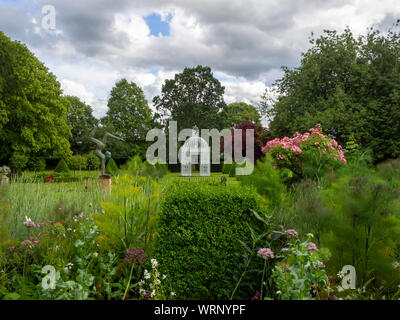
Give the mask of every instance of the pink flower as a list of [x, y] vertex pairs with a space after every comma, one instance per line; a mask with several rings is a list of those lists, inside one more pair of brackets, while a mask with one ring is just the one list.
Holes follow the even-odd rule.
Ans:
[[38, 224], [37, 222], [37, 227], [39, 227], [39, 229], [42, 225], [43, 224], [39, 222]]
[[12, 251], [14, 251], [15, 250], [15, 246], [11, 246], [10, 249]]
[[85, 189], [87, 190], [89, 188], [86, 184]]
[[292, 229], [289, 229], [284, 232], [288, 235], [289, 238], [298, 238], [298, 232], [296, 230]]
[[39, 239], [36, 238], [34, 241], [34, 243], [37, 243], [35, 244], [39, 243]]
[[262, 248], [258, 250], [257, 255], [265, 260], [272, 259], [274, 258], [274, 252], [269, 248]]
[[304, 248], [307, 248], [309, 253], [312, 253], [310, 252], [314, 251], [318, 252], [318, 249], [315, 243], [311, 242], [310, 242], [304, 246], [306, 247]]
[[260, 292], [257, 290], [255, 293], [254, 297], [251, 298], [251, 300], [259, 300], [260, 296]]

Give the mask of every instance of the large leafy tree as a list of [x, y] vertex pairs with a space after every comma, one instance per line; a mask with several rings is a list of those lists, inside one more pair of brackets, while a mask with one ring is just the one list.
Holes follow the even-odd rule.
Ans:
[[[142, 89], [133, 82], [129, 82], [125, 79], [121, 79], [112, 89], [108, 103], [108, 110], [106, 115], [101, 121], [104, 127], [111, 133], [121, 137], [124, 141], [122, 143], [125, 147], [120, 148], [125, 154], [127, 150], [132, 150], [132, 153], [140, 153], [147, 144], [145, 140], [147, 132], [153, 127], [153, 120], [151, 110], [145, 97]], [[126, 156], [132, 155], [130, 151]], [[115, 144], [121, 147], [121, 143]]]
[[320, 38], [311, 40], [312, 48], [303, 54], [300, 67], [292, 69], [284, 68], [284, 77], [277, 82], [280, 95], [277, 101], [269, 111], [273, 119], [270, 125], [271, 133], [275, 136], [290, 135], [297, 131], [301, 132], [319, 123], [343, 145], [353, 133], [361, 145], [372, 150], [377, 161], [400, 156], [400, 95], [400, 36], [398, 32], [392, 31], [382, 34], [377, 30], [371, 28], [365, 36], [354, 37], [348, 28], [341, 35], [334, 31], [326, 31]]
[[99, 120], [94, 117], [92, 113], [93, 112], [92, 107], [88, 105], [81, 101], [78, 97], [72, 96], [66, 96], [66, 97], [70, 103], [70, 109], [68, 113], [68, 123], [71, 127], [71, 133], [72, 135], [70, 139], [71, 151], [75, 154], [83, 154], [87, 153], [92, 150], [94, 145], [89, 138], [91, 132], [98, 126]]
[[210, 67], [198, 66], [194, 68], [185, 68], [183, 72], [175, 75], [174, 79], [166, 80], [162, 88], [162, 95], [154, 97], [153, 102], [156, 108], [160, 118], [165, 125], [170, 120], [178, 121], [178, 130], [185, 128], [192, 128], [196, 126], [201, 129], [204, 128], [221, 128], [221, 121], [219, 113], [225, 104], [223, 98], [224, 88], [219, 81], [213, 75]]
[[61, 87], [55, 76], [29, 51], [27, 47], [19, 42], [11, 40], [0, 31], [0, 162], [6, 162], [11, 159], [24, 158], [24, 163], [30, 158], [58, 156], [63, 157], [70, 156], [70, 145], [68, 140], [71, 134], [67, 121], [68, 101], [62, 95]]
[[234, 127], [242, 122], [246, 121], [255, 123], [260, 124], [260, 117], [259, 113], [255, 107], [251, 105], [247, 104], [243, 102], [239, 102], [237, 103], [232, 103], [223, 107], [220, 115], [224, 126], [230, 127]]

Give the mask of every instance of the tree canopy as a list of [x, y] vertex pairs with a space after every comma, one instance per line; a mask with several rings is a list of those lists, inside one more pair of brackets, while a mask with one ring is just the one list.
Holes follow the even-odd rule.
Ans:
[[239, 102], [237, 103], [232, 103], [223, 107], [220, 115], [224, 126], [229, 127], [233, 127], [245, 121], [260, 124], [260, 117], [259, 113], [255, 107], [251, 105], [247, 104], [243, 102]]
[[71, 135], [67, 120], [67, 112], [69, 108], [68, 100], [62, 96], [61, 86], [54, 75], [30, 52], [26, 46], [17, 41], [12, 41], [0, 31], [0, 161], [8, 161], [12, 158], [17, 159], [22, 154], [25, 159], [46, 156], [66, 157], [71, 153], [68, 139]]
[[81, 101], [78, 97], [70, 96], [66, 96], [71, 106], [69, 111], [67, 115], [68, 117], [68, 123], [71, 127], [71, 136], [70, 140], [71, 150], [74, 154], [84, 154], [90, 152], [93, 148], [93, 143], [90, 141], [89, 136], [93, 129], [97, 127], [99, 120], [94, 117], [92, 113], [93, 112], [92, 107], [88, 105]]
[[142, 89], [133, 82], [129, 82], [125, 79], [121, 79], [112, 89], [108, 103], [108, 110], [106, 115], [101, 121], [106, 130], [122, 138], [124, 142], [109, 141], [117, 145], [125, 145], [121, 148], [128, 152], [126, 156], [143, 151], [144, 146], [146, 143], [145, 139], [147, 133], [153, 126], [152, 112], [145, 97]]
[[192, 128], [196, 126], [199, 128], [221, 128], [221, 121], [219, 113], [225, 104], [223, 97], [225, 88], [221, 84], [213, 75], [210, 67], [198, 66], [194, 68], [185, 68], [183, 72], [175, 75], [174, 79], [166, 80], [162, 88], [161, 96], [154, 97], [153, 102], [162, 121], [165, 125], [170, 120], [178, 121], [178, 130], [186, 128]]
[[317, 39], [311, 39], [312, 48], [303, 54], [300, 67], [291, 69], [284, 68], [284, 77], [276, 83], [278, 87], [280, 96], [269, 112], [273, 119], [269, 126], [273, 136], [291, 135], [297, 131], [301, 132], [319, 123], [343, 145], [353, 133], [362, 147], [371, 149], [377, 161], [400, 156], [400, 142], [398, 138], [400, 130], [400, 36], [398, 32], [393, 31], [383, 34], [371, 28], [366, 35], [355, 38], [349, 28], [340, 34], [334, 31], [327, 31]]

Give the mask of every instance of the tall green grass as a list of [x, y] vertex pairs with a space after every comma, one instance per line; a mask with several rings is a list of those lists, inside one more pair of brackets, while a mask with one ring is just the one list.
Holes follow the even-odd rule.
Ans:
[[101, 211], [100, 202], [105, 200], [108, 196], [101, 191], [101, 188], [97, 179], [83, 180], [80, 182], [58, 183], [51, 183], [35, 182], [24, 177], [11, 180], [8, 187], [7, 200], [11, 207], [11, 211], [9, 217], [9, 238], [17, 240], [23, 240], [28, 234], [24, 224], [25, 216], [29, 217], [36, 223], [46, 219], [54, 221], [61, 220], [66, 211], [82, 212], [86, 214]]

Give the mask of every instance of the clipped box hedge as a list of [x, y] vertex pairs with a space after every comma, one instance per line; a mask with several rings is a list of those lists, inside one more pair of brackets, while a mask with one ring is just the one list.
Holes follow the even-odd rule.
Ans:
[[[233, 291], [241, 272], [238, 265], [243, 262], [241, 256], [243, 249], [238, 240], [246, 241], [251, 238], [248, 224], [252, 225], [256, 230], [259, 226], [259, 222], [249, 210], [259, 211], [260, 207], [257, 195], [253, 188], [241, 187], [212, 186], [205, 183], [198, 183], [182, 182], [175, 185], [167, 191], [163, 202], [158, 224], [158, 233], [155, 248], [153, 254], [160, 264], [160, 271], [168, 276], [172, 288], [178, 299], [228, 299]], [[250, 290], [239, 298], [248, 299], [254, 292]]]

